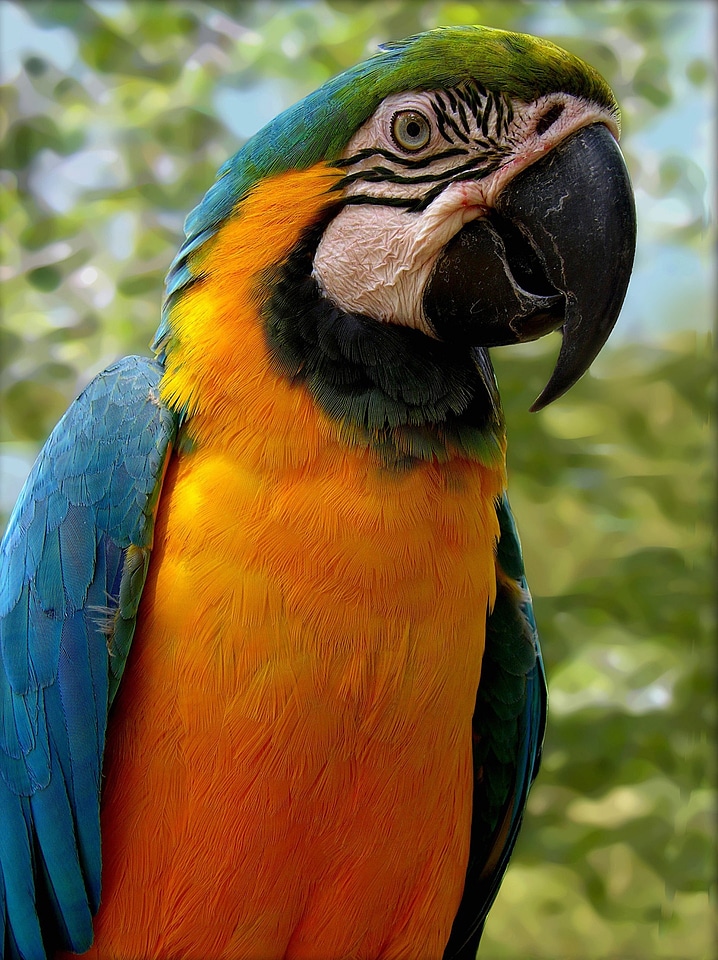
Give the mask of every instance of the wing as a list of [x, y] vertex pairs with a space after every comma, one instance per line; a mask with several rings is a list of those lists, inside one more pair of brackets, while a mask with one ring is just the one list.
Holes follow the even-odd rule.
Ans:
[[544, 733], [547, 697], [545, 676], [530, 596], [524, 575], [520, 543], [506, 496], [496, 505], [501, 532], [497, 550], [497, 596], [494, 608], [487, 622], [486, 645], [473, 722], [475, 780], [470, 854], [464, 893], [444, 956], [446, 960], [474, 960], [486, 917], [500, 886], [520, 828], [530, 786], [538, 770]]
[[46, 443], [19, 498], [0, 548], [0, 944], [1, 957], [42, 960], [57, 947], [83, 952], [92, 944], [92, 916], [99, 904], [101, 864], [99, 805], [101, 769], [108, 709], [126, 660], [148, 563], [157, 501], [176, 426], [173, 415], [159, 403], [157, 388], [163, 367], [145, 358], [128, 357], [100, 374], [71, 406]]

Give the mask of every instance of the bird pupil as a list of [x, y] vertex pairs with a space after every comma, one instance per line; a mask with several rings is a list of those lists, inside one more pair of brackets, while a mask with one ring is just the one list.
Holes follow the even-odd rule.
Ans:
[[419, 138], [421, 131], [419, 123], [416, 121], [410, 121], [407, 125], [407, 133], [409, 137], [414, 138]]

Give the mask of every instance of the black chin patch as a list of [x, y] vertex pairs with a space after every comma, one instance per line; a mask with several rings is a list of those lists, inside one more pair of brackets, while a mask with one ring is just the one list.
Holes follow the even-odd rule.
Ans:
[[487, 355], [480, 357], [466, 345], [442, 342], [414, 329], [383, 323], [365, 315], [346, 312], [325, 297], [311, 274], [314, 254], [324, 225], [309, 232], [284, 263], [269, 270], [261, 279], [261, 286], [272, 290], [261, 311], [269, 347], [278, 371], [293, 382], [304, 384], [321, 409], [357, 442], [380, 449], [385, 460], [404, 462], [450, 456], [450, 451], [494, 463], [501, 455], [502, 417]]

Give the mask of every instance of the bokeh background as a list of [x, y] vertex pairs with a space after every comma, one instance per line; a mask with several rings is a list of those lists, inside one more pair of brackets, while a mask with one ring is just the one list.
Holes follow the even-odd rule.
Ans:
[[713, 582], [713, 434], [709, 420], [715, 400], [712, 322], [715, 75], [715, 6], [709, 2], [400, 2], [154, 2], [37, 0], [0, 5], [2, 93], [2, 302], [0, 460], [3, 522], [41, 444], [72, 398], [94, 373], [122, 354], [146, 351], [159, 317], [164, 273], [182, 237], [183, 218], [208, 188], [220, 163], [278, 111], [375, 49], [377, 43], [443, 24], [474, 22], [544, 35], [590, 61], [608, 77], [624, 110], [624, 150], [635, 184], [640, 224], [636, 271], [617, 330], [593, 369], [564, 399], [535, 416], [526, 412], [551, 370], [558, 339], [494, 352], [510, 435], [511, 496], [522, 534], [550, 681], [550, 716], [543, 768], [530, 799], [526, 825], [484, 938], [485, 960], [636, 960], [713, 958], [715, 947], [710, 894], [715, 867]]

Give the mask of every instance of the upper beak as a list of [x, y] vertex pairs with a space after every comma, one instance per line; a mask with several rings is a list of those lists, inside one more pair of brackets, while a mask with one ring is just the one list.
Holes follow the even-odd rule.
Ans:
[[553, 374], [531, 410], [538, 410], [567, 391], [589, 367], [608, 337], [619, 315], [632, 269], [636, 234], [635, 208], [630, 180], [620, 151], [609, 129], [600, 123], [580, 129], [507, 183], [496, 201], [495, 209], [487, 217], [471, 222], [454, 237], [440, 254], [423, 296], [426, 313], [439, 336], [446, 339], [459, 337], [474, 346], [492, 346], [533, 340], [560, 326], [563, 342]]

